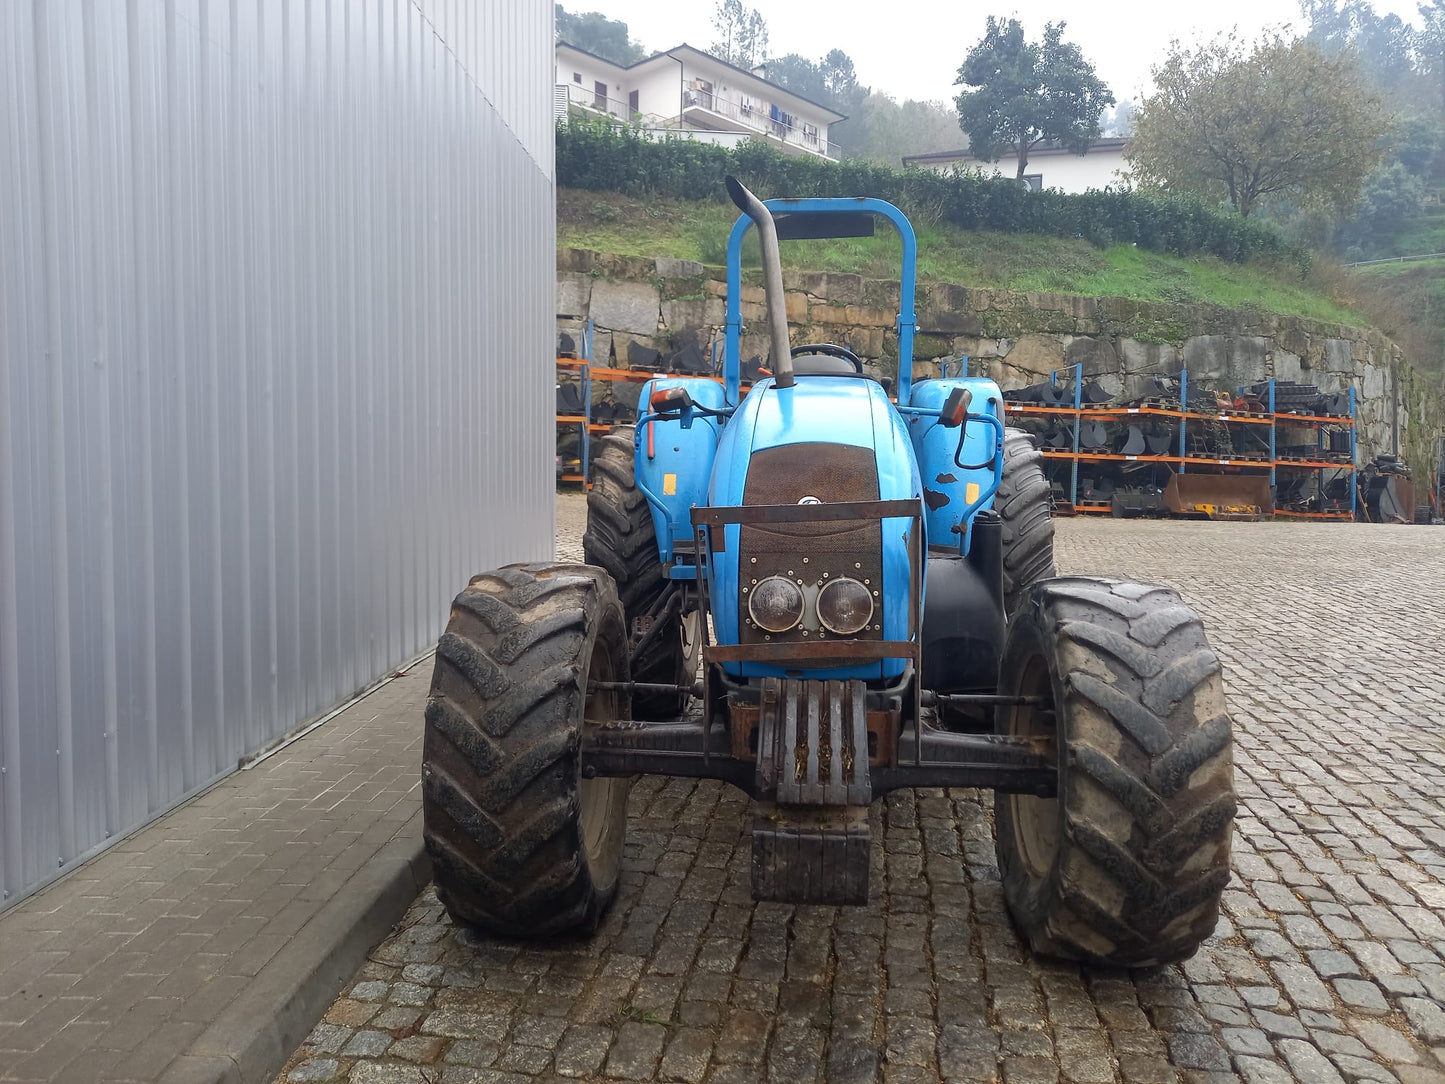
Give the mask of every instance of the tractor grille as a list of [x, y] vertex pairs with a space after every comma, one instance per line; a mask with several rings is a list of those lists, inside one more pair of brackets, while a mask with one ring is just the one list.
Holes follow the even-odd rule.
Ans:
[[[740, 574], [743, 586], [776, 574], [814, 585], [826, 571], [831, 577], [850, 576], [882, 590], [882, 526], [879, 521], [861, 522], [810, 523], [743, 525], [740, 530]], [[757, 451], [751, 456], [744, 494], [744, 505], [795, 505], [808, 496], [825, 503], [872, 501], [880, 499], [875, 454], [871, 448], [814, 441]], [[741, 643], [762, 643], [765, 634], [749, 624], [745, 600], [740, 602]], [[771, 637], [774, 641], [815, 640], [820, 635], [798, 629]], [[882, 633], [870, 627], [856, 635], [858, 639], [882, 639]], [[881, 624], [881, 595], [875, 605], [875, 619]]]

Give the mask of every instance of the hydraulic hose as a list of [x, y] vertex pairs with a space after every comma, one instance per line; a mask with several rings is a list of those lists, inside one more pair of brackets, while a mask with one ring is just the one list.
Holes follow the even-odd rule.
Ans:
[[787, 322], [779, 246], [774, 219], [767, 207], [736, 178], [730, 175], [725, 178], [727, 190], [735, 205], [753, 221], [759, 233], [767, 308], [770, 326], [774, 380], [774, 386], [780, 388], [792, 387], [794, 383], [793, 366]]

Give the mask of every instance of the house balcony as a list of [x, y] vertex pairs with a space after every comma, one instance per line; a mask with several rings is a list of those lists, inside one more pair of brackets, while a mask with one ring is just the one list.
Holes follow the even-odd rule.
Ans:
[[556, 120], [564, 120], [570, 111], [584, 116], [607, 117], [625, 123], [639, 123], [646, 127], [659, 127], [666, 123], [662, 118], [652, 114], [644, 114], [632, 108], [628, 102], [604, 96], [577, 84], [561, 83], [554, 86], [554, 114]]
[[686, 89], [683, 94], [683, 121], [698, 128], [746, 135], [764, 140], [789, 153], [811, 153], [830, 160], [838, 160], [839, 146], [824, 139], [818, 130], [808, 126], [786, 124], [770, 117], [767, 111], [749, 106], [719, 93], [697, 89]]
[[789, 154], [812, 154], [835, 162], [840, 157], [838, 145], [822, 139], [818, 133], [778, 122], [718, 95], [699, 91], [685, 91], [682, 115], [668, 118], [633, 110], [628, 103], [589, 91], [579, 84], [555, 84], [554, 93], [555, 120], [562, 121], [571, 113], [586, 117], [603, 118], [636, 127], [645, 138], [659, 140], [677, 138], [734, 147], [752, 139], [760, 139]]

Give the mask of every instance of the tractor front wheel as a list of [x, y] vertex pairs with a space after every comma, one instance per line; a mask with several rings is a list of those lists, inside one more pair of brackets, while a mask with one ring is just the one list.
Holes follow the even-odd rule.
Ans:
[[455, 920], [506, 936], [538, 937], [594, 928], [616, 891], [624, 840], [628, 779], [583, 777], [579, 751], [583, 723], [629, 717], [625, 693], [588, 691], [589, 681], [628, 681], [628, 653], [622, 607], [607, 573], [584, 565], [511, 565], [474, 578], [454, 601], [448, 626], [438, 644], [434, 674], [425, 714], [423, 758], [424, 839], [432, 860], [439, 897]]
[[998, 692], [1032, 700], [997, 712], [997, 728], [1001, 734], [1032, 739], [1058, 759], [1058, 797], [996, 795], [996, 844], [1005, 897], [1017, 925], [1036, 952], [1117, 967], [1139, 967], [1181, 960], [1193, 954], [1216, 924], [1221, 893], [1229, 878], [1230, 841], [1235, 810], [1231, 729], [1217, 660], [1198, 618], [1173, 590], [1118, 581], [1069, 577], [1038, 584], [1023, 596], [1008, 627]]

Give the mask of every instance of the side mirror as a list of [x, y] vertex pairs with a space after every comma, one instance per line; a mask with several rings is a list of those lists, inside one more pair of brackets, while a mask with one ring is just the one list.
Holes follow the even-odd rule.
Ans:
[[940, 410], [940, 423], [946, 428], [954, 428], [962, 425], [966, 417], [971, 400], [971, 393], [967, 388], [955, 387], [951, 392]]

